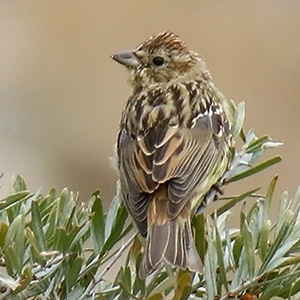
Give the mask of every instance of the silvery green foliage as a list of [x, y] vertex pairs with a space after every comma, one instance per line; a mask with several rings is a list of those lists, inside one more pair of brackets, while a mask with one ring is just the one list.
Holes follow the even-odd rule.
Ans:
[[[206, 205], [214, 200], [218, 190], [233, 182], [237, 182], [264, 170], [282, 160], [278, 155], [261, 163], [260, 159], [268, 148], [275, 148], [281, 144], [273, 141], [267, 136], [257, 137], [251, 129], [246, 135], [243, 130], [243, 122], [245, 114], [243, 102], [236, 107], [232, 103], [234, 122], [231, 131], [234, 138], [241, 137], [242, 145], [240, 149], [231, 148], [232, 159], [228, 170], [220, 180], [217, 188], [213, 187], [208, 194], [204, 203], [199, 209], [192, 222], [195, 233], [196, 246], [204, 265], [203, 272], [199, 275], [189, 271], [177, 270], [166, 264], [164, 268], [143, 281], [137, 274], [141, 261], [143, 241], [138, 238], [124, 207], [117, 197], [113, 200], [108, 212], [104, 213], [99, 192], [95, 192], [89, 201], [84, 204], [80, 203], [77, 195], [65, 189], [59, 194], [53, 188], [45, 197], [38, 192], [32, 195], [27, 189], [24, 180], [18, 175], [8, 197], [0, 201], [0, 299], [70, 299], [75, 300], [100, 299], [149, 299], [153, 300], [168, 299], [180, 300], [189, 299], [210, 300], [242, 297], [246, 293], [250, 295], [259, 295], [260, 299], [300, 299], [300, 281], [300, 238], [299, 198], [300, 190], [290, 199], [286, 192], [282, 195], [278, 209], [278, 216], [275, 220], [270, 217], [270, 207], [276, 205], [273, 199], [277, 178], [273, 178], [265, 195], [257, 194], [259, 187], [245, 192], [240, 195], [226, 196], [227, 201], [222, 201], [220, 207], [211, 215], [206, 215], [204, 209]], [[125, 263], [118, 271], [113, 282], [107, 281], [107, 273], [120, 257], [127, 255]], [[242, 207], [239, 211], [239, 225], [232, 229], [229, 225], [231, 220], [238, 216], [232, 212], [237, 203], [242, 203]]]

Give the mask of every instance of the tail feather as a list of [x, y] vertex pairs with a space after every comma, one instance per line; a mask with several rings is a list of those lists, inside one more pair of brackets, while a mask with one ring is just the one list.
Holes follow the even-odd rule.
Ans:
[[148, 273], [151, 269], [155, 269], [161, 262], [167, 250], [168, 245], [168, 241], [170, 237], [170, 232], [168, 224], [164, 224], [163, 226], [154, 226], [150, 229], [147, 247], [146, 250], [147, 265]]
[[184, 269], [188, 268], [197, 272], [201, 271], [202, 265], [196, 249], [192, 235], [190, 222], [189, 218], [184, 220], [179, 216], [174, 219], [168, 219], [162, 224], [155, 223], [148, 227], [148, 231], [146, 251], [140, 270], [140, 277], [145, 278], [159, 268], [163, 261], [166, 261], [172, 265]]
[[185, 233], [180, 226], [176, 224], [177, 219], [170, 221], [169, 220], [170, 226], [170, 237], [169, 237], [167, 250], [165, 254], [165, 258], [170, 264], [181, 267], [182, 269], [186, 268], [186, 250], [185, 252], [186, 246]]

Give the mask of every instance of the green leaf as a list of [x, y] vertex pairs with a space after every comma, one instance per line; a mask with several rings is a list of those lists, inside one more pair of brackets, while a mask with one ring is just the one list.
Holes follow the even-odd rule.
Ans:
[[192, 277], [191, 272], [187, 271], [180, 270], [178, 275], [177, 278], [177, 285], [175, 291], [174, 298], [173, 296], [172, 300], [187, 300], [192, 290], [192, 286], [191, 288], [192, 282]]
[[238, 267], [235, 271], [233, 275], [233, 277], [230, 288], [234, 290], [235, 289], [243, 284], [248, 278], [247, 266], [247, 262], [245, 252], [244, 246], [241, 250], [241, 252], [239, 258]]
[[85, 223], [80, 226], [74, 226], [74, 227], [70, 233], [68, 234], [69, 242], [70, 242], [68, 247], [66, 251], [70, 251], [74, 250], [75, 251], [76, 246], [78, 246], [82, 243], [80, 242], [84, 242], [86, 238], [85, 238], [89, 230], [88, 224], [86, 223]]
[[[243, 200], [249, 196], [250, 196], [259, 190], [262, 187], [258, 187], [245, 193], [235, 197], [231, 200], [227, 202], [226, 203], [226, 204], [221, 207], [216, 211], [216, 215], [219, 216], [225, 212], [227, 211], [234, 206], [239, 202]], [[211, 217], [214, 217], [214, 214], [212, 214]]]
[[272, 287], [264, 291], [261, 295], [259, 299], [260, 300], [266, 300], [273, 299], [274, 296], [278, 296], [282, 288], [282, 286], [280, 285], [275, 285], [277, 286], [272, 286]]
[[242, 235], [245, 253], [246, 261], [249, 277], [249, 278], [253, 278], [254, 277], [255, 269], [255, 259], [254, 255], [255, 251], [255, 247], [254, 242], [253, 235], [246, 221], [245, 221], [242, 228]]
[[286, 191], [282, 193], [280, 201], [279, 208], [278, 216], [275, 228], [275, 236], [278, 236], [280, 229], [285, 220], [285, 211], [288, 206], [288, 194]]
[[140, 238], [136, 237], [131, 246], [127, 257], [126, 264], [127, 266], [129, 263], [136, 264], [137, 262], [138, 257], [141, 253], [142, 245]]
[[104, 237], [105, 231], [105, 215], [104, 217], [102, 202], [98, 192], [97, 194], [94, 194], [94, 201], [92, 207], [92, 212], [93, 214], [91, 218], [91, 234], [94, 247], [94, 250], [95, 254], [99, 254], [103, 246], [105, 235]]
[[26, 191], [27, 189], [26, 184], [23, 178], [19, 175], [18, 174], [13, 184], [12, 189], [12, 193], [18, 193], [16, 192]]
[[20, 259], [15, 252], [15, 245], [11, 245], [13, 246], [9, 246], [4, 249], [3, 250], [4, 257], [6, 264], [6, 270], [9, 275], [14, 276], [16, 272], [19, 276], [21, 274], [22, 266]]
[[263, 136], [259, 138], [255, 138], [247, 145], [246, 150], [247, 153], [252, 153], [257, 151], [261, 151], [262, 150], [262, 146], [268, 141], [271, 139], [266, 135]]
[[298, 293], [299, 291], [300, 293], [300, 279], [296, 280], [292, 285], [292, 287], [290, 295], [294, 295]]
[[295, 254], [292, 256], [287, 258], [287, 260], [285, 260], [282, 264], [281, 262], [280, 267], [284, 267], [292, 265], [299, 265], [300, 261], [300, 256], [299, 254], [295, 255]]
[[69, 232], [73, 229], [74, 223], [77, 225], [78, 225], [78, 221], [76, 217], [75, 218], [76, 207], [75, 202], [73, 206], [70, 202], [70, 204], [69, 208], [70, 212], [66, 217], [65, 226], [67, 232]]
[[43, 218], [47, 218], [54, 207], [57, 208], [57, 203], [59, 200], [60, 199], [56, 197], [56, 191], [53, 187], [45, 197], [41, 197], [39, 201], [39, 205], [41, 214], [43, 217]]
[[8, 229], [4, 245], [3, 250], [8, 261], [11, 269], [10, 275], [13, 269], [17, 274], [21, 275], [22, 269], [25, 250], [24, 244], [25, 240], [25, 219], [23, 215], [19, 215], [11, 224]]
[[202, 214], [194, 216], [192, 224], [193, 224], [193, 228], [195, 229], [195, 238], [194, 236], [196, 248], [203, 263], [205, 255], [207, 244], [206, 240], [205, 225], [205, 217], [203, 213]]
[[0, 200], [0, 213], [4, 212], [3, 211], [8, 209], [28, 199], [29, 195], [29, 192], [27, 191], [22, 191], [11, 195], [5, 198]]
[[[136, 295], [139, 293], [140, 294], [143, 296], [145, 295], [146, 285], [146, 281], [142, 279], [138, 276], [138, 271], [139, 271], [142, 259], [142, 254], [143, 253], [139, 252], [136, 257], [135, 270], [132, 271], [136, 273], [135, 280], [133, 286], [133, 294]], [[136, 238], [134, 243], [140, 239]], [[138, 246], [133, 247], [135, 248], [139, 247]], [[141, 245], [142, 244], [138, 245], [141, 246]], [[140, 246], [139, 249], [140, 251]], [[132, 245], [134, 246], [134, 244]]]
[[[221, 285], [223, 285], [227, 293], [229, 290], [229, 288], [227, 280], [225, 267], [224, 262], [224, 254], [222, 245], [222, 241], [219, 233], [217, 227], [216, 228], [216, 250], [218, 262], [218, 272], [220, 277]], [[221, 290], [220, 291], [219, 289], [218, 294], [221, 294]]]
[[234, 116], [234, 124], [232, 130], [232, 134], [234, 137], [239, 135], [239, 134], [241, 131], [243, 126], [245, 115], [245, 104], [244, 102], [241, 102], [237, 105], [236, 110]]
[[8, 229], [8, 225], [5, 223], [1, 223], [0, 226], [0, 247], [1, 249], [4, 245], [4, 244], [6, 237]]
[[300, 186], [299, 186], [296, 191], [295, 195], [294, 196], [290, 202], [289, 207], [292, 211], [296, 211], [294, 210], [298, 209], [299, 205], [300, 191]]
[[69, 273], [65, 274], [67, 283], [68, 291], [69, 291], [74, 287], [76, 287], [77, 282], [79, 275], [81, 269], [83, 264], [83, 258], [79, 257], [76, 257], [73, 261], [73, 258], [70, 263], [71, 263], [71, 267], [68, 272]]
[[258, 275], [260, 275], [267, 271], [271, 271], [269, 267], [269, 264], [282, 243], [282, 242], [286, 236], [286, 235], [289, 230], [289, 226], [288, 222], [284, 222], [284, 224], [282, 225], [280, 230], [273, 244], [270, 248], [266, 255], [264, 260], [258, 272]]
[[[119, 241], [122, 236], [122, 232], [125, 230], [124, 226], [128, 215], [127, 211], [123, 205], [121, 206], [120, 206], [118, 210], [114, 221], [115, 221], [112, 225], [111, 232], [104, 244], [103, 249], [102, 247], [101, 255], [102, 255], [107, 251], [111, 249], [117, 241]], [[130, 231], [132, 227], [132, 224], [131, 226], [126, 228], [130, 229], [127, 231]]]
[[95, 297], [90, 295], [83, 298], [82, 297], [82, 296], [84, 292], [84, 288], [80, 286], [76, 286], [67, 294], [66, 299], [69, 300], [79, 300], [77, 299], [84, 300], [106, 300], [106, 298], [102, 298], [99, 296]]
[[164, 295], [161, 293], [157, 293], [152, 296], [147, 299], [151, 300], [161, 300], [165, 299]]
[[207, 217], [207, 228], [209, 228], [207, 236], [207, 251], [205, 257], [205, 261], [204, 259], [205, 265], [204, 271], [206, 281], [206, 285], [207, 295], [208, 299], [214, 299], [214, 298], [217, 294], [217, 284], [216, 280], [217, 264], [217, 255], [211, 228], [214, 228], [212, 220], [208, 215]]
[[31, 260], [36, 263], [37, 263], [42, 266], [46, 265], [45, 264], [45, 261], [43, 257], [41, 256], [41, 252], [38, 247], [38, 243], [34, 234], [32, 230], [28, 227], [26, 229], [26, 235], [28, 239], [30, 247], [31, 253]]
[[68, 244], [69, 244], [69, 240], [67, 237], [67, 233], [65, 229], [63, 228], [57, 228], [55, 234], [54, 238], [54, 242], [53, 249], [56, 250], [63, 252], [66, 249]]
[[238, 265], [239, 263], [239, 259], [241, 255], [241, 251], [243, 247], [243, 240], [241, 235], [238, 235], [235, 240], [233, 246], [233, 258], [234, 256], [235, 265], [239, 266]]
[[228, 179], [227, 184], [230, 183], [240, 180], [253, 175], [281, 161], [282, 160], [281, 156], [276, 156], [263, 162], [245, 171], [238, 174], [233, 177]]
[[111, 234], [112, 229], [115, 222], [116, 216], [117, 216], [117, 212], [121, 204], [118, 198], [116, 196], [112, 201], [107, 215], [105, 227], [105, 242]]
[[267, 191], [265, 198], [265, 202], [263, 206], [264, 210], [263, 222], [264, 221], [266, 221], [269, 216], [269, 212], [271, 207], [271, 203], [273, 198], [275, 189], [279, 177], [277, 174], [272, 180]]
[[64, 188], [61, 193], [59, 197], [58, 206], [58, 214], [60, 222], [59, 225], [62, 226], [65, 224], [66, 220], [66, 213], [68, 210], [70, 206], [70, 200], [69, 193], [68, 189]]
[[159, 294], [167, 290], [168, 290], [175, 285], [175, 278], [170, 276], [169, 275], [167, 272], [162, 272], [158, 274], [157, 278], [148, 284], [146, 294], [149, 296], [156, 295], [154, 294]]
[[[56, 234], [56, 232], [58, 225], [58, 211], [56, 206], [54, 206], [49, 214], [46, 219], [46, 222], [45, 222], [47, 225], [45, 233], [45, 237], [48, 246], [52, 244], [53, 244], [53, 240]], [[56, 202], [57, 204], [57, 201]]]
[[38, 203], [37, 204], [38, 198], [36, 201], [32, 201], [31, 209], [32, 217], [32, 229], [34, 234], [36, 238], [37, 244], [39, 251], [44, 251], [46, 248], [46, 242], [44, 233], [43, 229], [43, 225], [41, 219]]
[[127, 265], [124, 269], [124, 271], [123, 282], [125, 286], [127, 291], [131, 294], [131, 284], [132, 280], [131, 279], [131, 271], [129, 267]]
[[266, 220], [263, 227], [261, 231], [259, 242], [260, 247], [259, 250], [260, 256], [262, 260], [264, 260], [270, 248], [269, 243], [269, 234], [271, 230], [271, 222], [270, 220]]
[[[66, 253], [69, 252], [71, 252], [78, 242], [85, 234], [88, 230], [88, 229], [84, 224], [80, 226], [73, 226], [72, 230], [66, 234], [65, 238], [63, 251]], [[63, 234], [62, 236], [64, 236]]]

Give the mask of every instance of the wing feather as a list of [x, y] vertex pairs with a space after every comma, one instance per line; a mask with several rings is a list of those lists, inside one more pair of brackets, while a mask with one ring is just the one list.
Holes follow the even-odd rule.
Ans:
[[221, 158], [220, 150], [223, 146], [225, 138], [221, 131], [226, 121], [223, 116], [216, 116], [212, 114], [206, 114], [196, 119], [193, 128], [184, 128], [161, 125], [151, 129], [142, 137], [137, 139], [131, 138], [125, 128], [120, 131], [118, 141], [118, 147], [120, 178], [123, 196], [125, 202], [137, 224], [142, 234], [145, 234], [147, 229], [147, 208], [153, 192], [158, 189], [160, 185], [167, 184], [169, 200], [168, 207], [168, 213], [171, 218], [175, 218], [190, 199], [197, 187], [207, 178]]

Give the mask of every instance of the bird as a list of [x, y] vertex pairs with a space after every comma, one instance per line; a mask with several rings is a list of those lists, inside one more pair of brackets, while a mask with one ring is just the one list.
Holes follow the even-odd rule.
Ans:
[[204, 202], [205, 196], [227, 169], [229, 163], [231, 139], [230, 130], [231, 126], [227, 100], [215, 85], [204, 61], [197, 53], [193, 51], [172, 31], [165, 31], [156, 35], [152, 35], [132, 50], [123, 51], [112, 55], [112, 59], [126, 67], [129, 72], [129, 83], [133, 90], [122, 111], [116, 149], [120, 188], [120, 195], [140, 234], [147, 240], [138, 276], [144, 279], [167, 263], [174, 267], [199, 272], [204, 268], [194, 242], [191, 220], [197, 208]]

